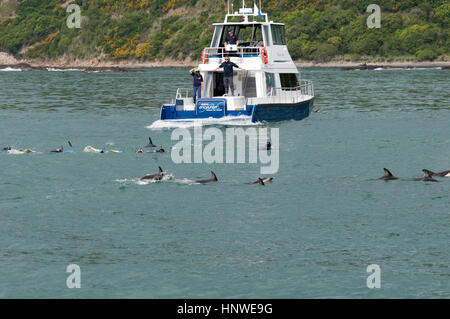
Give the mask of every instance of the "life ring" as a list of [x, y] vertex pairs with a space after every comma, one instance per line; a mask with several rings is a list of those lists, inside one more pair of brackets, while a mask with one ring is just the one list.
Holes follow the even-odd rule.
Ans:
[[208, 54], [206, 54], [206, 49], [203, 50], [203, 51], [201, 60], [202, 64], [206, 64], [208, 60]]
[[262, 47], [261, 52], [261, 56], [262, 60], [264, 63], [265, 64], [269, 63], [268, 62], [268, 55], [267, 51], [265, 47]]

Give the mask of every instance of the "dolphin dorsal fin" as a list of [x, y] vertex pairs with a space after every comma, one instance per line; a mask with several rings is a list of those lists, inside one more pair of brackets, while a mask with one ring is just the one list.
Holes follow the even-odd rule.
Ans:
[[432, 171], [425, 169], [421, 170], [426, 174], [430, 174], [430, 176], [432, 176], [436, 174]]
[[259, 185], [264, 186], [265, 185], [262, 179], [260, 178], [258, 178]]
[[163, 172], [162, 168], [160, 166], [158, 167], [159, 169], [159, 173], [157, 174], [161, 175]]
[[433, 174], [433, 172], [426, 169], [421, 170], [423, 171], [425, 175], [424, 177], [428, 178], [432, 178]]
[[386, 168], [384, 168], [385, 176], [393, 176], [391, 172]]
[[218, 181], [217, 177], [213, 171], [211, 171], [212, 177], [213, 180]]

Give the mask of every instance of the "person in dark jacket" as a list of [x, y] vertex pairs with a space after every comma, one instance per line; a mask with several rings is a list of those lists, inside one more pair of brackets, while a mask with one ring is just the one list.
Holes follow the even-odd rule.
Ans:
[[225, 56], [225, 60], [221, 65], [220, 63], [219, 67], [214, 70], [214, 72], [222, 68], [224, 69], [224, 80], [225, 94], [228, 94], [229, 90], [230, 88], [231, 90], [231, 95], [234, 95], [233, 73], [233, 68], [235, 67], [239, 69], [244, 71], [244, 69], [243, 69], [234, 63], [230, 61], [230, 57], [229, 56]]
[[228, 29], [228, 33], [226, 37], [225, 38], [224, 47], [225, 47], [229, 44], [234, 44], [239, 45], [239, 40], [237, 36], [233, 33], [233, 29], [231, 27]]
[[198, 68], [196, 69], [192, 69], [191, 68], [190, 73], [193, 77], [193, 100], [195, 105], [196, 101], [196, 100], [201, 98], [201, 91], [203, 83], [203, 78], [201, 74], [200, 73], [200, 69]]

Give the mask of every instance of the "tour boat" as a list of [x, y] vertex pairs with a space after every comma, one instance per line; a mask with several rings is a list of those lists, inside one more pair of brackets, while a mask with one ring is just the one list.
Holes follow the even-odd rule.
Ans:
[[[210, 47], [205, 48], [202, 53], [201, 62], [198, 67], [203, 78], [203, 86], [200, 97], [195, 104], [192, 95], [192, 88], [179, 88], [173, 101], [162, 106], [160, 113], [160, 121], [190, 121], [211, 119], [215, 120], [228, 119], [248, 119], [253, 122], [293, 120], [300, 120], [308, 117], [313, 107], [314, 99], [314, 90], [312, 81], [300, 79], [300, 74], [289, 53], [286, 44], [284, 24], [270, 21], [267, 13], [262, 13], [255, 4], [254, 8], [241, 8], [239, 12], [227, 13], [223, 23], [214, 23], [214, 32]], [[234, 94], [225, 94], [223, 79], [223, 69], [216, 70], [223, 61], [225, 56], [229, 56], [231, 61], [244, 70], [234, 69]], [[230, 27], [239, 40], [239, 45], [228, 45], [224, 47], [225, 38]]]

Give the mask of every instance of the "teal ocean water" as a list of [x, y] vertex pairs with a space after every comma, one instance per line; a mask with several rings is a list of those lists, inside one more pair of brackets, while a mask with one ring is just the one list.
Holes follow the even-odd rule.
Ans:
[[[450, 77], [448, 71], [432, 69], [361, 71], [341, 71], [334, 69], [303, 69], [303, 77], [314, 81], [318, 111], [305, 120], [265, 124], [261, 127], [279, 128], [280, 167], [272, 182], [261, 187], [250, 184], [260, 175], [260, 166], [253, 164], [175, 164], [171, 158], [171, 129], [150, 130], [148, 126], [158, 119], [160, 106], [173, 98], [177, 87], [190, 87], [192, 80], [185, 69], [153, 69], [140, 73], [27, 72], [0, 72], [0, 147], [10, 146], [16, 149], [32, 148], [36, 153], [17, 155], [0, 152], [0, 298], [384, 298], [450, 298], [450, 292], [450, 178], [440, 178], [440, 183], [416, 182], [411, 179], [422, 176], [422, 168], [438, 171], [450, 169]], [[81, 270], [81, 289], [68, 289], [66, 266], [77, 263]], [[381, 270], [381, 289], [368, 289], [366, 266], [378, 264]], [[167, 150], [165, 154], [135, 154], [136, 150], [147, 143], [148, 136]], [[140, 184], [138, 178], [156, 172], [159, 165], [171, 177], [158, 183]], [[86, 145], [107, 149], [121, 149], [123, 153], [96, 154], [83, 152]], [[211, 169], [216, 172], [220, 183], [196, 185], [185, 181], [209, 178]], [[75, 153], [56, 154], [48, 152], [71, 140]], [[389, 168], [400, 180], [386, 182], [375, 180], [383, 174], [383, 167]]]

